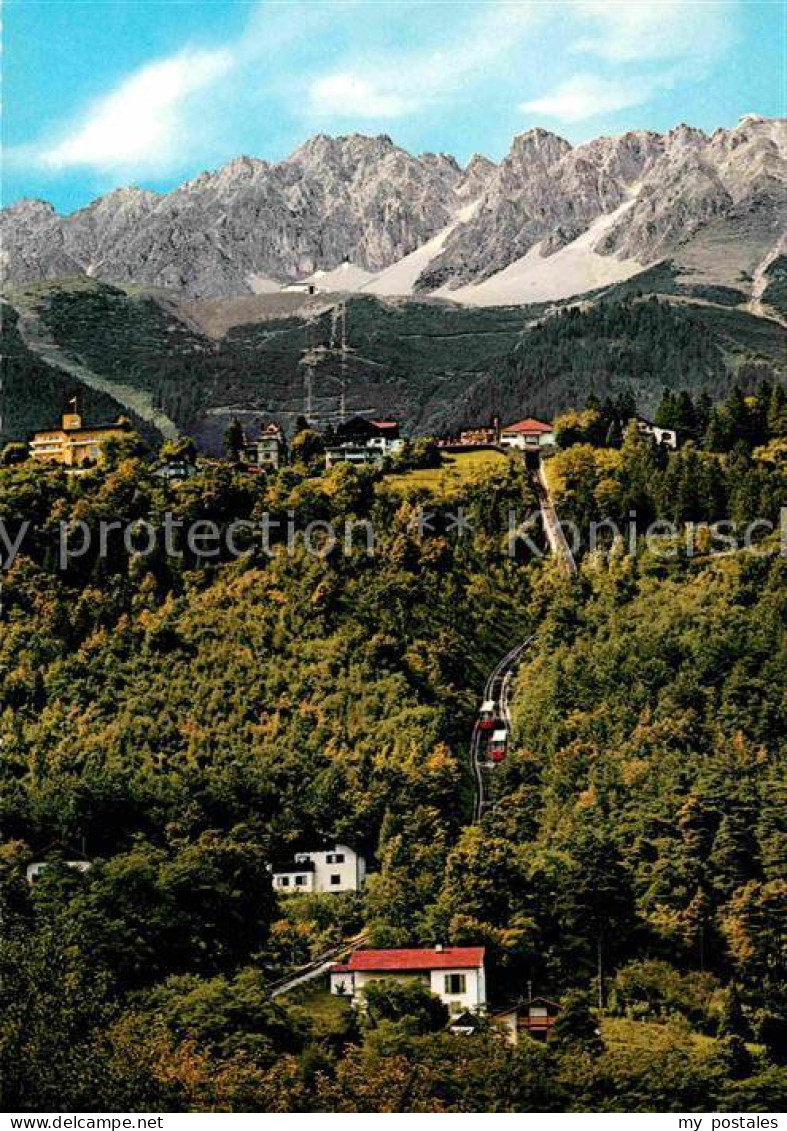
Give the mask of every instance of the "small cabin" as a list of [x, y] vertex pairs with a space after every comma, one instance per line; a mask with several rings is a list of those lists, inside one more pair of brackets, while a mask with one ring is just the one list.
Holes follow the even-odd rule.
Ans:
[[556, 441], [552, 424], [532, 418], [527, 419], [502, 427], [500, 434], [500, 444], [504, 447], [521, 450], [538, 450], [545, 447], [552, 447]]
[[642, 436], [648, 436], [652, 438], [656, 444], [663, 445], [672, 450], [676, 450], [678, 446], [678, 434], [676, 430], [667, 428], [663, 428], [644, 418], [640, 417], [635, 417], [632, 422], [636, 425], [638, 433]]
[[511, 1007], [494, 1015], [493, 1024], [502, 1030], [507, 1040], [514, 1045], [518, 1044], [520, 1037], [523, 1033], [536, 1040], [546, 1041], [560, 1011], [559, 1003], [540, 997], [535, 997]]
[[309, 295], [313, 295], [318, 292], [318, 288], [314, 283], [303, 281], [293, 281], [282, 285], [280, 290], [284, 293], [296, 293]]
[[330, 970], [330, 986], [332, 994], [351, 997], [356, 1006], [363, 1001], [364, 991], [370, 984], [388, 981], [419, 983], [443, 1001], [452, 1017], [486, 1010], [485, 951], [483, 947], [447, 947], [439, 944], [433, 948], [417, 948], [370, 950], [356, 950], [344, 961], [333, 965]]
[[174, 481], [184, 481], [189, 479], [197, 474], [197, 468], [195, 464], [189, 460], [183, 459], [168, 460], [152, 470], [153, 477], [169, 482]]
[[[53, 861], [45, 860], [39, 860], [29, 864], [26, 869], [26, 878], [28, 883], [32, 886], [36, 884], [46, 870], [52, 866]], [[92, 862], [85, 857], [78, 859], [64, 859], [62, 862], [65, 867], [81, 873], [87, 873], [92, 866]]]
[[484, 1023], [483, 1019], [477, 1013], [469, 1011], [464, 1011], [451, 1019], [448, 1024], [447, 1030], [454, 1035], [471, 1036], [475, 1034], [480, 1030]]

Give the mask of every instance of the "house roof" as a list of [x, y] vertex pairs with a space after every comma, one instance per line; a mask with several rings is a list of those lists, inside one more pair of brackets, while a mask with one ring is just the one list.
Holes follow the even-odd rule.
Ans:
[[543, 997], [536, 997], [523, 1000], [510, 1005], [506, 1008], [497, 1012], [494, 1016], [499, 1017], [508, 1016], [513, 1013], [518, 1013], [534, 1005], [540, 1005], [545, 1006], [550, 1009], [555, 1013], [559, 1012], [561, 1008], [559, 1003]]
[[462, 969], [477, 968], [483, 965], [485, 952], [483, 947], [446, 947], [439, 951], [433, 948], [377, 950], [358, 950], [351, 955], [346, 965], [350, 971], [420, 971], [436, 969]]
[[128, 420], [119, 420], [113, 423], [83, 424], [77, 427], [65, 427], [61, 424], [39, 429], [32, 433], [31, 439], [35, 441], [37, 437], [58, 434], [66, 435], [70, 438], [84, 434], [90, 434], [98, 432], [119, 431], [128, 432], [131, 426]]
[[371, 422], [376, 428], [388, 430], [399, 428], [399, 422], [391, 420], [372, 420]]
[[674, 428], [661, 426], [652, 421], [647, 418], [641, 416], [633, 417], [633, 421], [639, 425], [643, 425], [649, 428], [656, 429], [662, 432], [676, 434], [679, 430]]
[[293, 858], [297, 860], [301, 856], [310, 856], [321, 853], [352, 853], [358, 856], [362, 855], [357, 850], [347, 843], [329, 840], [315, 843], [314, 846], [307, 849], [298, 849], [294, 851]]
[[526, 418], [526, 419], [506, 426], [501, 429], [501, 433], [549, 433], [553, 431], [552, 425], [532, 418]]
[[450, 1030], [454, 1030], [473, 1031], [479, 1028], [482, 1023], [479, 1016], [469, 1011], [465, 1011], [451, 1019], [446, 1027]]
[[314, 862], [310, 860], [298, 862], [289, 861], [274, 863], [272, 867], [273, 874], [291, 874], [309, 872], [313, 872], [315, 868]]
[[62, 854], [63, 859], [80, 860], [86, 862], [92, 862], [90, 857], [85, 853], [79, 849], [60, 840], [56, 840], [48, 842], [44, 847], [37, 851], [37, 856], [39, 860], [54, 850], [57, 854]]

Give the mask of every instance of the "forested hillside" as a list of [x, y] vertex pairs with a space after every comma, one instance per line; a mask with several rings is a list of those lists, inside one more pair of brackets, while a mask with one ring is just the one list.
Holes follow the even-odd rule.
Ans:
[[[0, 469], [0, 508], [8, 537], [32, 523], [3, 582], [0, 676], [2, 691], [0, 1046], [4, 1102], [14, 1110], [491, 1111], [778, 1109], [787, 1088], [787, 1007], [782, 926], [786, 906], [784, 801], [785, 569], [775, 543], [760, 539], [758, 554], [664, 558], [655, 552], [587, 554], [575, 583], [524, 551], [507, 555], [508, 511], [530, 515], [536, 499], [521, 463], [492, 463], [452, 487], [451, 510], [463, 505], [474, 530], [458, 531], [423, 481], [388, 483], [386, 471], [341, 467], [325, 475], [304, 461], [267, 479], [228, 463], [205, 467], [187, 483], [163, 485], [131, 442], [110, 448], [107, 465], [75, 478], [25, 462]], [[375, 945], [485, 944], [492, 1008], [526, 995], [528, 985], [564, 1004], [554, 1040], [511, 1048], [490, 1028], [469, 1039], [444, 1033], [446, 1014], [418, 990], [380, 991], [363, 1019], [304, 994], [269, 1001], [270, 981], [364, 925]], [[536, 633], [516, 684], [514, 748], [494, 779], [495, 808], [473, 826], [467, 741], [487, 669], [517, 639]], [[348, 841], [368, 856], [372, 873], [363, 895], [276, 898], [266, 864], [321, 839]], [[58, 566], [59, 522], [148, 521], [158, 531], [168, 515], [183, 526], [149, 555], [117, 531]], [[266, 513], [277, 521], [269, 554], [248, 531], [237, 534], [239, 556], [196, 554], [183, 533], [194, 520], [215, 520], [223, 538], [234, 520], [259, 522]], [[357, 531], [352, 552], [311, 553], [286, 527], [290, 519], [373, 523], [374, 554]], [[650, 441], [630, 437], [613, 454], [645, 460]], [[51, 865], [31, 888], [25, 865], [43, 857]], [[417, 531], [417, 500], [425, 501], [435, 530]], [[58, 863], [76, 852], [92, 861], [87, 874]], [[555, 461], [583, 448], [571, 442]]]
[[[469, 308], [438, 301], [383, 301], [371, 296], [346, 298], [346, 353], [342, 362], [339, 296], [260, 296], [256, 299], [177, 303], [170, 297], [81, 280], [36, 285], [12, 298], [66, 357], [80, 362], [123, 401], [123, 386], [135, 389], [212, 454], [220, 453], [223, 431], [237, 412], [251, 425], [254, 420], [276, 415], [291, 431], [310, 403], [312, 419], [324, 425], [339, 419], [343, 378], [347, 411], [399, 418], [409, 434], [433, 434], [486, 423], [493, 414], [507, 420], [533, 415], [548, 417], [582, 403], [590, 393], [602, 398], [632, 388], [641, 412], [654, 413], [665, 385], [723, 398], [738, 381], [749, 391], [746, 374], [755, 366], [776, 384], [786, 381], [787, 330], [778, 323], [729, 306], [687, 302], [682, 294], [656, 300], [632, 282], [598, 295], [594, 306], [584, 302], [556, 312], [544, 306]], [[58, 409], [47, 396], [32, 414], [28, 384], [18, 365], [6, 363], [5, 397], [8, 407], [0, 439], [22, 439], [31, 426], [50, 424]], [[653, 270], [650, 287], [675, 289], [667, 267]], [[20, 353], [13, 316], [6, 325], [12, 354]], [[83, 386], [73, 377], [60, 382], [80, 393]], [[770, 285], [778, 286], [777, 261]]]
[[631, 389], [640, 412], [649, 415], [655, 412], [664, 389], [686, 389], [721, 400], [754, 367], [771, 380], [784, 384], [787, 378], [784, 328], [741, 311], [716, 306], [692, 305], [636, 296], [604, 300], [586, 310], [573, 306], [532, 326], [509, 355], [486, 380], [473, 387], [457, 411], [463, 420], [485, 419], [494, 412], [504, 419], [515, 418], [524, 405], [531, 414], [549, 419], [554, 413], [583, 403], [589, 395], [602, 399]]
[[[176, 304], [167, 298], [85, 281], [37, 285], [14, 299], [21, 308], [31, 309], [45, 332], [64, 352], [110, 383], [130, 385], [150, 395], [154, 404], [212, 453], [220, 453], [223, 431], [235, 413], [275, 415], [292, 428], [307, 407], [307, 353], [313, 373], [312, 417], [322, 424], [339, 419], [342, 364], [336, 318], [337, 296], [328, 296], [290, 314], [266, 314], [264, 300], [259, 316], [213, 337], [202, 327], [216, 324], [215, 304]], [[415, 433], [432, 433], [451, 414], [456, 396], [489, 372], [495, 359], [509, 352], [520, 336], [525, 310], [518, 308], [473, 311], [438, 303], [387, 303], [368, 297], [347, 301], [347, 353], [344, 367], [347, 411], [393, 415]], [[11, 404], [28, 394], [12, 369], [6, 382], [6, 396]], [[0, 439], [21, 439], [25, 433], [7, 427]], [[38, 427], [52, 421], [41, 410]]]
[[722, 549], [721, 538], [727, 535], [729, 545], [744, 544], [748, 527], [754, 532], [759, 521], [778, 527], [787, 484], [787, 394], [782, 387], [763, 382], [755, 394], [745, 398], [737, 386], [725, 403], [715, 406], [703, 395], [695, 403], [687, 391], [666, 391], [655, 417], [662, 428], [676, 429], [681, 442], [675, 450], [645, 442], [627, 422], [633, 410], [630, 396], [624, 393], [617, 401], [593, 402], [582, 412], [568, 413], [556, 421], [556, 433], [560, 449], [547, 464], [547, 472], [563, 516], [584, 528], [610, 520], [623, 533], [633, 521], [641, 532], [658, 520], [712, 526], [717, 550]]
[[[60, 415], [74, 391], [74, 382], [64, 373], [47, 364], [27, 348], [18, 331], [18, 315], [12, 307], [5, 303], [0, 303], [0, 318], [2, 322], [2, 422], [0, 430], [0, 442], [26, 439], [34, 430], [59, 419]], [[110, 397], [83, 386], [80, 390], [80, 397], [87, 417], [102, 421], [116, 419], [122, 407]]]

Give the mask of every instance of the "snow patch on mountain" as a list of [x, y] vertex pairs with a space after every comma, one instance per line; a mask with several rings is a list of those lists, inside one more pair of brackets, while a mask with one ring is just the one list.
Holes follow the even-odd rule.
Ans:
[[363, 289], [365, 285], [376, 277], [374, 273], [370, 272], [351, 262], [346, 261], [331, 270], [318, 270], [303, 281], [317, 286], [321, 291], [354, 292]]
[[569, 298], [629, 278], [643, 270], [642, 264], [633, 258], [623, 259], [598, 254], [594, 249], [599, 240], [632, 207], [634, 200], [628, 200], [611, 213], [600, 217], [579, 237], [548, 257], [541, 255], [541, 244], [537, 245], [509, 266], [479, 284], [453, 289], [444, 286], [433, 293], [437, 296], [446, 297], [463, 304], [486, 306], [524, 304]]
[[426, 243], [373, 277], [362, 289], [366, 293], [382, 296], [410, 295], [414, 293], [417, 280], [430, 264], [442, 251], [448, 238], [459, 225], [472, 219], [481, 202], [477, 200], [459, 210], [454, 221]]

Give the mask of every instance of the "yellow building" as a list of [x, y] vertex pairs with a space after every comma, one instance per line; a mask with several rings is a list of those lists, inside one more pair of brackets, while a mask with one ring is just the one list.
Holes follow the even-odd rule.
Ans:
[[31, 458], [41, 462], [49, 462], [75, 467], [98, 462], [107, 439], [120, 439], [127, 435], [130, 429], [129, 421], [122, 417], [112, 424], [84, 426], [81, 415], [74, 411], [63, 414], [61, 426], [54, 429], [36, 432], [29, 444]]

